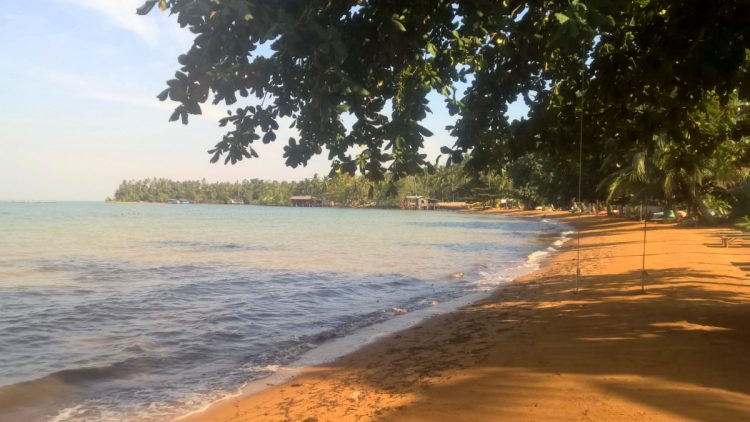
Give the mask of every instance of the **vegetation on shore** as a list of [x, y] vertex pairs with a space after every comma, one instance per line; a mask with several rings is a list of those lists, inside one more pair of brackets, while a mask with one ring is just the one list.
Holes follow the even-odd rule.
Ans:
[[360, 175], [354, 176], [342, 174], [331, 177], [315, 177], [299, 181], [269, 181], [254, 179], [234, 182], [178, 181], [157, 178], [122, 182], [111, 200], [127, 202], [165, 202], [173, 198], [183, 198], [196, 203], [228, 203], [235, 202], [258, 205], [290, 205], [292, 196], [309, 195], [332, 202], [340, 206], [372, 206], [385, 208], [400, 207], [406, 195], [421, 195], [447, 202], [476, 202], [489, 203], [501, 198], [517, 198], [523, 194], [513, 188], [508, 177], [501, 174], [485, 173], [472, 177], [463, 170], [463, 165], [449, 167], [440, 166], [431, 174], [425, 173], [394, 180], [390, 175], [382, 181], [371, 181]]
[[[464, 165], [438, 166], [433, 173], [424, 173], [395, 180], [389, 175], [382, 181], [371, 181], [360, 175], [351, 176], [347, 174], [322, 177], [317, 176], [299, 181], [270, 181], [255, 179], [232, 182], [208, 182], [204, 180], [180, 181], [159, 178], [123, 181], [109, 201], [126, 202], [164, 202], [176, 198], [185, 199], [195, 203], [212, 203], [216, 204], [237, 203], [258, 205], [285, 206], [292, 205], [290, 197], [309, 195], [332, 203], [337, 206], [395, 208], [403, 205], [405, 197], [411, 195], [422, 195], [445, 202], [468, 202], [491, 206], [499, 206], [501, 198], [509, 200], [508, 205], [532, 208], [538, 205], [549, 205], [559, 208], [567, 208], [571, 205], [558, 202], [561, 197], [556, 189], [560, 182], [545, 176], [540, 166], [530, 166], [528, 160], [523, 160], [510, 170], [498, 174], [489, 172], [477, 175], [464, 171]], [[750, 186], [738, 186], [733, 189], [725, 190], [725, 195], [718, 197], [707, 195], [703, 198], [716, 220], [734, 220], [750, 212]], [[605, 192], [599, 205], [603, 208], [618, 208], [632, 201], [608, 201]], [[661, 201], [663, 208], [686, 208], [686, 202], [668, 203]], [[737, 227], [746, 230], [750, 229], [748, 217], [737, 219]], [[617, 183], [640, 183], [628, 179]], [[610, 191], [621, 187], [608, 184]]]

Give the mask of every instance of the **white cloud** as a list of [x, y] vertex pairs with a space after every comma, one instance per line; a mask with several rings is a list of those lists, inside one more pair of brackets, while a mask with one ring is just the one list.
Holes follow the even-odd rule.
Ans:
[[62, 2], [74, 5], [95, 11], [101, 14], [113, 24], [121, 28], [134, 33], [149, 44], [154, 45], [157, 39], [158, 30], [154, 21], [136, 14], [136, 8], [142, 5], [145, 0], [61, 0]]

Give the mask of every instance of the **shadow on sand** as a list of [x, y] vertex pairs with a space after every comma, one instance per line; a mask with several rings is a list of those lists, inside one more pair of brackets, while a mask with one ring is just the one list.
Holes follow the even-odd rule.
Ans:
[[[604, 266], [582, 280], [580, 292], [574, 292], [574, 277], [559, 274], [575, 274], [575, 264], [569, 259], [559, 264], [566, 268], [502, 289], [491, 299], [452, 314], [439, 316], [388, 340], [367, 347], [358, 353], [368, 353], [368, 359], [347, 359], [321, 372], [321, 376], [367, 362], [367, 366], [357, 368], [357, 382], [377, 392], [414, 397], [409, 404], [395, 409], [377, 409], [378, 418], [397, 420], [458, 420], [470, 420], [469, 414], [492, 415], [491, 420], [522, 419], [518, 403], [533, 405], [535, 398], [552, 397], [561, 402], [577, 399], [573, 380], [570, 388], [559, 388], [563, 378], [583, 379], [602, 394], [664, 412], [680, 419], [750, 421], [750, 280], [743, 276], [664, 265], [649, 271], [645, 295], [640, 289], [640, 271], [611, 272]], [[639, 229], [631, 223], [614, 220], [593, 224], [584, 232], [582, 253], [609, 247], [611, 259], [633, 259], [641, 255], [617, 252], [622, 242], [605, 243], [607, 237], [631, 232], [628, 243], [633, 243]], [[692, 239], [676, 238], [673, 244], [695, 245], [697, 249], [684, 252], [706, 268], [714, 263], [710, 259], [723, 259]], [[670, 246], [648, 243], [648, 260], [668, 259]], [[749, 262], [726, 259], [726, 266], [748, 270]], [[586, 246], [586, 240], [599, 235], [600, 243]], [[649, 230], [668, 230], [670, 226], [649, 227]], [[455, 391], [470, 391], [472, 396], [460, 395]], [[525, 415], [545, 415], [529, 410]], [[747, 258], [746, 250], [735, 254]]]

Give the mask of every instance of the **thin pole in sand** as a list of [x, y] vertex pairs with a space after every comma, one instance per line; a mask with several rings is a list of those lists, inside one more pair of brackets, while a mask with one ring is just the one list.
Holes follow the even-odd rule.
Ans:
[[582, 167], [583, 145], [583, 130], [584, 108], [584, 94], [585, 72], [585, 44], [583, 47], [583, 55], [584, 65], [581, 74], [580, 97], [581, 95], [580, 104], [579, 139], [579, 162], [578, 193], [579, 213], [578, 217], [579, 223], [577, 229], [577, 248], [576, 271], [575, 292], [578, 293], [581, 276], [580, 259], [581, 233], [580, 226], [580, 221], [583, 212], [582, 199]]
[[648, 219], [647, 213], [644, 213], [643, 218], [643, 244], [642, 261], [641, 284], [642, 289], [642, 293], [645, 293], [645, 279], [647, 275], [645, 268], [646, 254], [646, 247], [647, 241], [646, 243], [647, 229], [647, 217]]

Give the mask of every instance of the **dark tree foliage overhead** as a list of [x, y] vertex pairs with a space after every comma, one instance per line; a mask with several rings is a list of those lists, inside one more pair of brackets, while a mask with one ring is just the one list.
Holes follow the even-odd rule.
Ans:
[[[300, 137], [284, 140], [287, 166], [305, 165], [312, 156], [326, 152], [336, 171], [353, 174], [358, 170], [371, 179], [380, 180], [389, 172], [398, 177], [431, 167], [420, 150], [429, 131], [419, 124], [428, 115], [427, 93], [441, 92], [451, 113], [459, 115], [457, 123], [449, 128], [457, 140], [453, 148], [443, 148], [450, 163], [468, 159], [467, 168], [477, 170], [503, 167], [510, 161], [530, 155], [551, 163], [571, 182], [577, 167], [579, 126], [583, 115], [585, 146], [583, 167], [589, 176], [597, 181], [615, 172], [632, 149], [654, 150], [665, 133], [682, 133], [694, 123], [691, 119], [716, 98], [722, 104], [746, 101], [750, 96], [750, 71], [748, 64], [750, 41], [750, 1], [587, 0], [452, 0], [149, 0], [137, 11], [144, 15], [156, 6], [175, 14], [180, 25], [196, 34], [192, 48], [178, 59], [182, 66], [159, 97], [180, 102], [171, 119], [187, 123], [189, 114], [201, 114], [200, 104], [209, 100], [235, 108], [219, 124], [229, 127], [225, 136], [211, 151], [213, 161], [235, 162], [258, 155], [252, 144], [275, 142], [282, 118], [289, 118]], [[522, 97], [530, 109], [528, 117], [512, 123], [508, 117], [508, 105]], [[709, 152], [719, 144], [679, 136], [680, 141]], [[271, 55], [255, 54], [261, 44], [269, 46]], [[747, 129], [731, 135], [735, 140], [747, 135]], [[584, 195], [593, 198], [597, 191], [590, 187]], [[457, 83], [468, 88], [457, 93]]]

